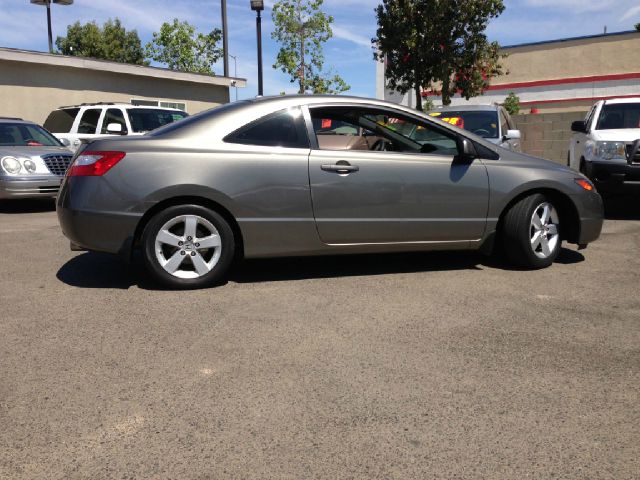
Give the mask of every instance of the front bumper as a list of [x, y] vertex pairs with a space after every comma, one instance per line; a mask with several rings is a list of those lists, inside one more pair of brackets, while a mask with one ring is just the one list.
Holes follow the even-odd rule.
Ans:
[[578, 217], [577, 236], [570, 240], [573, 243], [584, 246], [598, 239], [600, 235], [604, 221], [604, 207], [602, 198], [596, 191], [586, 192], [577, 195], [572, 195], [572, 200], [577, 210]]
[[63, 177], [52, 175], [44, 176], [17, 177], [7, 176], [0, 176], [0, 199], [36, 198], [39, 197], [52, 197], [57, 196]]
[[591, 162], [587, 161], [585, 165], [587, 175], [596, 184], [598, 189], [605, 192], [628, 190], [630, 188], [636, 188], [640, 189], [640, 164], [635, 164], [631, 165], [625, 162]]

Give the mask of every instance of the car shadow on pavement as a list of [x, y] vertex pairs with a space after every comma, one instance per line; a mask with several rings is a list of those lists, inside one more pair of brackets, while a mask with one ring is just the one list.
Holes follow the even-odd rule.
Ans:
[[142, 265], [127, 264], [120, 258], [114, 255], [104, 253], [86, 252], [69, 259], [57, 272], [56, 277], [65, 284], [72, 286], [84, 288], [104, 288], [127, 289], [136, 284], [144, 283], [144, 279], [140, 278]]
[[615, 196], [605, 197], [604, 202], [605, 218], [608, 220], [640, 220], [640, 195], [617, 195]]
[[[408, 253], [353, 255], [297, 258], [257, 259], [238, 262], [233, 266], [228, 281], [236, 283], [246, 283], [299, 280], [318, 278], [378, 275], [427, 271], [480, 270], [480, 264], [487, 258], [474, 252], [431, 252], [427, 253]], [[165, 288], [152, 281], [146, 274], [140, 258], [135, 258], [131, 264], [127, 264], [120, 258], [114, 255], [90, 252], [85, 252], [74, 257], [65, 263], [58, 271], [56, 277], [65, 284], [81, 288], [104, 288], [127, 289], [135, 285], [145, 290], [165, 290]]]
[[236, 265], [231, 274], [229, 280], [237, 283], [252, 283], [256, 282], [301, 280], [319, 278], [349, 277], [407, 273], [438, 271], [471, 270], [481, 270], [480, 265], [486, 258], [475, 252], [415, 252], [409, 253], [368, 254], [329, 256], [246, 260]]
[[54, 198], [39, 198], [35, 199], [18, 199], [0, 200], [0, 214], [14, 214], [35, 213], [55, 211], [56, 207], [55, 200]]
[[[230, 273], [228, 281], [239, 284], [330, 278], [464, 270], [481, 270], [485, 267], [514, 271], [523, 270], [513, 266], [499, 255], [486, 256], [475, 252], [414, 252], [408, 253], [368, 254], [313, 257], [299, 257], [246, 260], [235, 264]], [[72, 258], [60, 268], [56, 275], [59, 280], [68, 285], [81, 288], [102, 288], [127, 289], [135, 285], [144, 290], [169, 290], [152, 281], [145, 272], [140, 258], [135, 258], [131, 265], [114, 255], [90, 252], [86, 252]], [[584, 256], [577, 251], [563, 248], [555, 263], [572, 264], [584, 261]]]

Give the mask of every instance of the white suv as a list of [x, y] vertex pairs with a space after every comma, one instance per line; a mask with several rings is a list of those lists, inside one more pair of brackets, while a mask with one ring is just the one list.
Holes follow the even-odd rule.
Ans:
[[139, 106], [123, 103], [95, 103], [72, 106], [62, 107], [52, 111], [44, 123], [44, 127], [58, 137], [63, 144], [75, 151], [82, 143], [97, 138], [114, 135], [141, 135], [151, 130], [186, 117], [187, 113], [179, 109], [148, 106]]
[[581, 172], [597, 183], [600, 190], [616, 189], [626, 184], [640, 183], [640, 97], [598, 101], [591, 109], [583, 121], [573, 122], [572, 127], [573, 134], [570, 145], [568, 157], [569, 166]]

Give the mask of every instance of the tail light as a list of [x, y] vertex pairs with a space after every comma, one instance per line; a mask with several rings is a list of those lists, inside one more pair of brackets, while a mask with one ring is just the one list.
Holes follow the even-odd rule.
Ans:
[[67, 176], [101, 176], [106, 173], [121, 160], [126, 156], [125, 152], [113, 151], [84, 151], [77, 157], [67, 172]]

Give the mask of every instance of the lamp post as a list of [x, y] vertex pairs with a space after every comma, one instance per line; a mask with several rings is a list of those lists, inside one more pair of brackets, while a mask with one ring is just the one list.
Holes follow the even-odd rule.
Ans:
[[73, 4], [73, 0], [30, 0], [30, 4], [43, 5], [47, 7], [47, 14], [48, 36], [49, 52], [53, 54], [52, 26], [51, 25], [51, 3], [67, 6]]
[[221, 0], [221, 9], [223, 41], [223, 74], [225, 77], [229, 77], [228, 50], [228, 34], [227, 13], [227, 9], [226, 0]]
[[[229, 54], [229, 57], [233, 59], [234, 63], [234, 78], [237, 78], [237, 56], [236, 56]], [[234, 85], [235, 91], [235, 99], [237, 102], [238, 98], [238, 89], [237, 85], [238, 84]]]
[[258, 95], [263, 95], [263, 87], [262, 64], [262, 53], [261, 30], [261, 11], [264, 10], [264, 0], [250, 0], [251, 10], [256, 11], [257, 16], [256, 17], [257, 44], [258, 66]]

